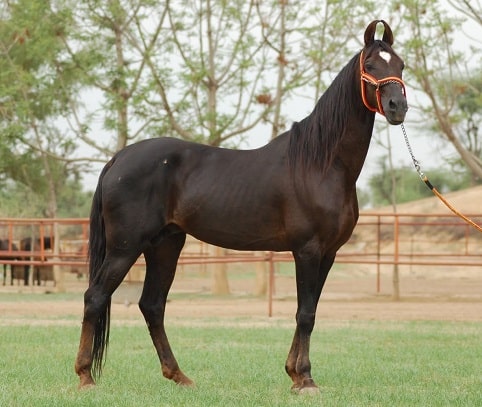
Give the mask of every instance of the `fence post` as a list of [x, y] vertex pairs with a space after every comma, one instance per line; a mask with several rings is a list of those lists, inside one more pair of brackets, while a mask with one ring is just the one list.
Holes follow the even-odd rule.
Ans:
[[380, 215], [377, 215], [377, 269], [376, 286], [376, 290], [377, 294], [379, 294], [381, 289], [380, 287], [381, 283], [380, 266], [381, 248], [381, 219]]
[[273, 252], [269, 252], [268, 254], [269, 268], [269, 276], [268, 293], [269, 291], [268, 300], [268, 317], [272, 317], [273, 312], [272, 311], [272, 307], [274, 288], [275, 279], [274, 278], [274, 269]]
[[[229, 295], [230, 293], [229, 285], [227, 277], [227, 263], [223, 262], [218, 262], [213, 265], [213, 278], [212, 293], [216, 295]], [[221, 259], [225, 256], [225, 249], [217, 246], [213, 246], [214, 253], [216, 258]]]
[[393, 288], [392, 299], [395, 301], [400, 301], [399, 274], [399, 218], [396, 213], [394, 216], [394, 258], [392, 288]]

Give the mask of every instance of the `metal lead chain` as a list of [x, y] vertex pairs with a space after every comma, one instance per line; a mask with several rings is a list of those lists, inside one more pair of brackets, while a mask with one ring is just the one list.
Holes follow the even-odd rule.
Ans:
[[406, 144], [415, 168], [421, 179], [425, 182], [426, 176], [425, 178], [425, 174], [421, 171], [421, 167], [419, 162], [415, 157], [412, 150], [411, 146], [409, 142], [407, 134], [403, 123], [402, 122], [401, 127], [405, 141]]

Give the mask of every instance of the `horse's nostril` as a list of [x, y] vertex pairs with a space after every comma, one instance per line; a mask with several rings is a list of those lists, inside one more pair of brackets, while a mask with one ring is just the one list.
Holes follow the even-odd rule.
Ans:
[[392, 99], [390, 99], [389, 102], [388, 107], [390, 111], [394, 112], [400, 109], [400, 110], [404, 110], [406, 112], [408, 109], [406, 102], [402, 100]]

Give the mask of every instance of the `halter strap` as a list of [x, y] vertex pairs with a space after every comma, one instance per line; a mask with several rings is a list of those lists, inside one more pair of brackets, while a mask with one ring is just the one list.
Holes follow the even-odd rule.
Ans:
[[[406, 93], [405, 86], [403, 80], [397, 77], [393, 76], [386, 77], [379, 80], [373, 76], [367, 73], [364, 69], [364, 65], [363, 50], [360, 54], [360, 71], [361, 93], [362, 99], [364, 104], [370, 111], [379, 113], [385, 115], [381, 101], [381, 87], [390, 83], [396, 83], [400, 85], [402, 89], [403, 94], [406, 98]], [[376, 87], [377, 107], [371, 107], [366, 97], [366, 82]]]

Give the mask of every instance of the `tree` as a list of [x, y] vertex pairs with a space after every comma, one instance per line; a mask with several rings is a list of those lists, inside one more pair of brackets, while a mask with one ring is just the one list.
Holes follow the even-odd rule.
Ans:
[[[156, 9], [163, 9], [162, 5], [154, 8], [155, 2], [150, 1], [98, 0], [87, 0], [76, 4], [73, 11], [76, 22], [76, 29], [70, 37], [63, 37], [64, 44], [74, 65], [79, 73], [84, 92], [83, 99], [93, 99], [93, 103], [86, 104], [72, 103], [71, 108], [74, 113], [70, 119], [79, 139], [87, 146], [94, 150], [94, 154], [100, 161], [104, 162], [117, 151], [128, 144], [146, 137], [149, 133], [149, 125], [155, 119], [145, 114], [146, 92], [150, 89], [147, 83], [145, 60], [135, 52], [128, 42], [136, 25], [144, 22], [150, 14], [157, 15]], [[96, 135], [99, 130], [105, 135], [100, 138]], [[160, 25], [164, 20], [161, 15]]]
[[[448, 0], [448, 2], [454, 9], [473, 20], [478, 24], [482, 26], [482, 6], [479, 0]], [[476, 39], [480, 42], [481, 40], [480, 38]]]
[[55, 217], [57, 213], [57, 204], [58, 193], [63, 184], [70, 165], [69, 161], [61, 162], [55, 158], [69, 156], [75, 147], [69, 139], [64, 139], [58, 128], [57, 120], [66, 112], [66, 102], [69, 98], [74, 77], [68, 65], [63, 61], [63, 46], [59, 38], [67, 32], [72, 22], [69, 10], [59, 3], [56, 10], [51, 9], [48, 2], [19, 0], [5, 4], [1, 11], [0, 46], [0, 69], [2, 73], [0, 81], [0, 134], [1, 144], [0, 153], [3, 178], [23, 185], [42, 203], [44, 216]]
[[[435, 1], [431, 0], [417, 0], [401, 4], [397, 2], [393, 3], [399, 14], [403, 16], [404, 26], [410, 29], [410, 37], [406, 42], [406, 55], [413, 55], [407, 65], [410, 78], [414, 80], [412, 86], [416, 84], [426, 98], [417, 104], [422, 123], [433, 123], [434, 132], [441, 135], [452, 144], [465, 164], [473, 174], [474, 179], [482, 179], [482, 161], [479, 152], [471, 150], [469, 145], [463, 142], [470, 139], [464, 128], [458, 126], [459, 121], [458, 99], [469, 89], [477, 89], [471, 81], [476, 78], [470, 72], [468, 56], [454, 47], [454, 33], [460, 29], [460, 20], [452, 16]], [[472, 105], [478, 112], [482, 111], [482, 105], [479, 92], [478, 98], [472, 99], [478, 103]], [[468, 2], [455, 0], [450, 3], [458, 6], [465, 5], [468, 10], [473, 10]], [[474, 20], [480, 22], [475, 13]]]
[[[316, 102], [346, 61], [353, 53], [353, 49], [347, 48], [348, 43], [359, 41], [359, 32], [366, 27], [366, 19], [363, 15], [372, 10], [373, 2], [369, 1], [360, 2], [350, 1], [341, 2], [329, 1], [319, 3], [276, 1], [260, 1], [256, 3], [263, 37], [267, 46], [266, 51], [271, 55], [270, 60], [274, 78], [271, 85], [263, 96], [273, 104], [272, 114], [267, 119], [271, 127], [271, 139], [280, 134], [289, 124], [285, 118], [287, 101], [295, 98], [299, 101], [308, 100], [310, 107]], [[346, 27], [344, 21], [351, 21], [350, 27]]]
[[[458, 80], [454, 82], [453, 86], [459, 96], [456, 100], [456, 105], [454, 108], [454, 120], [457, 120], [454, 125], [461, 136], [461, 142], [465, 147], [475, 158], [482, 159], [482, 139], [480, 123], [482, 119], [482, 75], [480, 73], [464, 80]], [[477, 172], [472, 171], [472, 183], [475, 184], [482, 181]], [[457, 167], [461, 167], [461, 160], [456, 160]]]
[[[262, 93], [263, 79], [267, 74], [262, 42], [256, 29], [255, 8], [252, 2], [239, 1], [228, 2], [209, 1], [184, 1], [182, 5], [171, 2], [166, 2], [166, 17], [169, 31], [163, 35], [161, 21], [149, 37], [140, 23], [135, 24], [139, 31], [129, 39], [146, 61], [154, 84], [154, 91], [149, 99], [149, 104], [157, 108], [157, 114], [162, 110], [166, 119], [161, 125], [161, 132], [174, 132], [178, 137], [217, 146], [227, 143], [232, 146], [238, 144], [240, 137], [263, 120], [270, 108], [269, 104], [260, 103], [255, 96]], [[231, 141], [237, 137], [238, 141]]]

